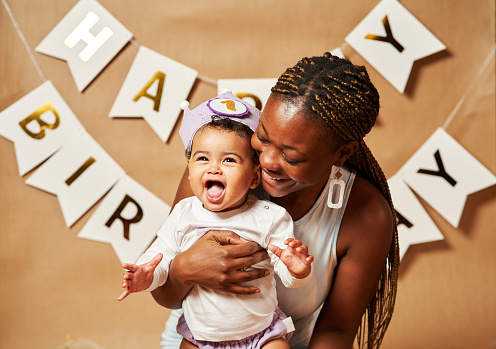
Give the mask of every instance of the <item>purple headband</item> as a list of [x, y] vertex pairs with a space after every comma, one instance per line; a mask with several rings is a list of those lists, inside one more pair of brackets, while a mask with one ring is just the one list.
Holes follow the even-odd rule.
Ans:
[[197, 131], [204, 125], [212, 121], [212, 116], [226, 117], [246, 125], [254, 131], [258, 125], [261, 113], [257, 108], [235, 96], [230, 90], [224, 90], [222, 94], [203, 103], [190, 111], [189, 104], [186, 100], [181, 103], [181, 107], [184, 111], [182, 123], [179, 132], [181, 138], [187, 150], [190, 150], [193, 138]]

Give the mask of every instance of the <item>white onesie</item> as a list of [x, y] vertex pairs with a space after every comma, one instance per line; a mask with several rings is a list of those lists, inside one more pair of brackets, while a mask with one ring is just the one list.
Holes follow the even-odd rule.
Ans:
[[[312, 274], [308, 277], [309, 281], [303, 288], [287, 289], [277, 282], [277, 293], [279, 305], [286, 315], [292, 317], [296, 329], [290, 341], [291, 349], [298, 349], [307, 348], [317, 317], [331, 287], [335, 267], [337, 263], [336, 246], [341, 223], [356, 174], [345, 167], [341, 167], [342, 178], [346, 183], [343, 205], [340, 209], [331, 209], [326, 205], [329, 181], [311, 209], [301, 218], [294, 222], [294, 233], [296, 238], [301, 240], [309, 249], [309, 253], [315, 257], [312, 267]], [[179, 309], [172, 311], [162, 334], [161, 349], [177, 349], [183, 337], [176, 333], [175, 326], [183, 310]]]

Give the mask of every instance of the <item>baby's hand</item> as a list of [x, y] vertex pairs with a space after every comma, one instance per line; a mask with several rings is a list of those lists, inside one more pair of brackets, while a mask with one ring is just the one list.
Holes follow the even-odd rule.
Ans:
[[123, 280], [122, 287], [126, 289], [123, 292], [118, 298], [119, 302], [124, 299], [132, 293], [139, 292], [147, 289], [152, 283], [153, 279], [154, 271], [162, 259], [163, 255], [159, 253], [149, 262], [141, 265], [137, 265], [124, 263], [122, 266], [126, 271], [123, 276]]
[[287, 246], [284, 250], [274, 245], [269, 244], [268, 249], [272, 252], [286, 265], [291, 274], [295, 277], [300, 279], [304, 278], [310, 274], [311, 268], [311, 264], [315, 258], [308, 254], [308, 247], [302, 244], [300, 240], [289, 238], [284, 242]]

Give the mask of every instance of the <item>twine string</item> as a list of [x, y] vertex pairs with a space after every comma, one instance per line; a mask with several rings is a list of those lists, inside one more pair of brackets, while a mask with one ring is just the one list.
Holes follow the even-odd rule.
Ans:
[[25, 47], [28, 53], [30, 58], [43, 81], [46, 82], [47, 80], [42, 71], [40, 66], [39, 66], [38, 62], [35, 58], [33, 52], [30, 47], [21, 30], [9, 6], [6, 1], [7, 0], [2, 0], [2, 2], [12, 23], [14, 27]]
[[482, 65], [477, 74], [471, 82], [467, 89], [460, 99], [442, 127], [445, 131], [450, 124], [460, 108], [470, 92], [477, 82], [482, 74], [494, 55], [496, 48], [496, 44], [491, 50]]

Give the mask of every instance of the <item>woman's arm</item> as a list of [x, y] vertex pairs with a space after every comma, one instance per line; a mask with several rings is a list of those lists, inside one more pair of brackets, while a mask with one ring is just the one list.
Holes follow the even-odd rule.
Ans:
[[[257, 243], [245, 241], [231, 231], [210, 231], [197, 241], [187, 250], [177, 255], [170, 264], [168, 278], [166, 283], [152, 292], [155, 301], [166, 308], [180, 308], [183, 300], [195, 284], [210, 288], [234, 293], [247, 294], [259, 292], [258, 288], [241, 286], [237, 283], [250, 281], [268, 275], [268, 270], [253, 270], [245, 271], [239, 270], [250, 266], [268, 258], [267, 252], [261, 248]], [[173, 205], [185, 198], [193, 195], [189, 185], [189, 174], [186, 168], [179, 185]]]
[[369, 183], [357, 177], [343, 220], [338, 241], [338, 264], [335, 271], [334, 281], [315, 326], [309, 348], [344, 348], [351, 349], [362, 317], [375, 292], [380, 275], [384, 267], [393, 236], [393, 224], [391, 212], [388, 204], [375, 188], [370, 188]]

